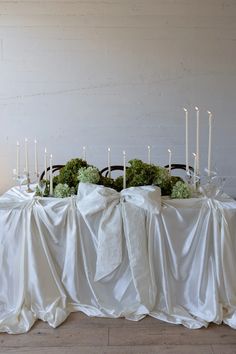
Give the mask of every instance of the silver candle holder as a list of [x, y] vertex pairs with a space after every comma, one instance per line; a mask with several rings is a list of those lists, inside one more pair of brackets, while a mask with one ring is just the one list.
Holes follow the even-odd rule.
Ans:
[[27, 193], [31, 193], [34, 191], [30, 188], [30, 184], [31, 184], [29, 172], [26, 174], [27, 178], [27, 187], [26, 191]]

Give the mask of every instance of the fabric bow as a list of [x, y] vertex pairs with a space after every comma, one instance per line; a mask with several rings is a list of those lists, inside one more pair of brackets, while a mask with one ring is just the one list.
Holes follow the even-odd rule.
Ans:
[[[98, 281], [110, 274], [121, 264], [122, 256], [123, 222], [125, 227], [126, 242], [128, 238], [127, 234], [129, 229], [127, 222], [135, 223], [136, 225], [137, 220], [129, 218], [127, 214], [132, 208], [141, 209], [153, 213], [159, 213], [161, 206], [161, 193], [159, 188], [154, 186], [131, 187], [124, 190], [119, 193], [112, 189], [103, 186], [85, 183], [80, 183], [78, 190], [79, 199], [77, 205], [80, 212], [97, 242], [97, 252], [96, 271], [94, 280]], [[89, 217], [98, 213], [102, 213], [99, 223], [97, 233], [92, 229], [94, 222], [89, 222]], [[133, 248], [136, 248], [135, 242], [132, 247], [128, 247], [129, 258], [133, 258]], [[122, 209], [123, 204], [127, 205]]]

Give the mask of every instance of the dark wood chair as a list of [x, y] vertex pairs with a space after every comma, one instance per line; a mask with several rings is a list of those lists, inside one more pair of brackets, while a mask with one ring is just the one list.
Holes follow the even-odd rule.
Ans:
[[[111, 172], [114, 171], [122, 171], [124, 170], [124, 166], [120, 165], [112, 165], [111, 167], [110, 165]], [[104, 177], [108, 177], [109, 173], [109, 169], [110, 168], [107, 167], [103, 168], [100, 172], [100, 174], [104, 176]]]
[[[172, 164], [171, 166], [171, 170], [175, 170], [179, 169], [182, 170], [186, 170], [186, 165], [184, 164]], [[112, 165], [111, 168], [111, 173], [112, 171], [116, 171], [118, 170], [123, 171], [124, 169], [123, 165]], [[108, 177], [109, 172], [108, 167], [104, 167], [100, 172], [104, 177]], [[189, 166], [189, 170], [192, 172], [194, 172], [194, 168], [191, 166]], [[168, 169], [169, 167], [169, 165], [163, 166]]]
[[[179, 169], [180, 170], [185, 170], [186, 172], [186, 165], [184, 164], [171, 164], [171, 170], [175, 170]], [[192, 172], [194, 172], [194, 168], [191, 166], [189, 166], [189, 170]], [[169, 165], [167, 165], [163, 166], [167, 169], [169, 168]]]
[[[66, 165], [53, 165], [52, 168], [52, 173], [56, 173], [54, 172], [58, 171]], [[40, 176], [39, 180], [43, 180], [45, 175], [45, 169]], [[47, 172], [51, 171], [50, 170], [50, 167], [47, 167]]]

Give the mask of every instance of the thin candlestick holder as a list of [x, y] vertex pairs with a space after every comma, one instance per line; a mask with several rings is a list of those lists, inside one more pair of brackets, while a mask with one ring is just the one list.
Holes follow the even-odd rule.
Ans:
[[30, 187], [31, 182], [30, 179], [29, 173], [27, 173], [27, 187], [26, 192], [28, 193], [32, 193], [33, 191]]

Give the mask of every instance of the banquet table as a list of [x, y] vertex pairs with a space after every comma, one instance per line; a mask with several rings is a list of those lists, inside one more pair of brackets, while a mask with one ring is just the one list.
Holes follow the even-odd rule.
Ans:
[[137, 321], [148, 315], [170, 323], [181, 324], [192, 329], [207, 327], [210, 322], [218, 324], [224, 323], [236, 329], [236, 202], [225, 194], [215, 197], [203, 197], [187, 199], [170, 199], [161, 197], [160, 188], [153, 186], [148, 186], [128, 188], [119, 193], [112, 189], [97, 185], [80, 183], [77, 196], [66, 198], [41, 198], [19, 190], [16, 186], [0, 197], [0, 331], [14, 334], [28, 332], [37, 319], [45, 321], [52, 327], [56, 327], [65, 321], [71, 312], [81, 311], [90, 316], [108, 317], [112, 318], [123, 317], [130, 320]]

